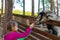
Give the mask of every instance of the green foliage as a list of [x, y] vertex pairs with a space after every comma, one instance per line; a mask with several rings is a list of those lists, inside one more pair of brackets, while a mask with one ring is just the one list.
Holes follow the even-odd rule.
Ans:
[[[17, 10], [15, 10], [14, 9], [13, 14], [23, 15], [23, 11]], [[31, 16], [32, 14], [33, 13], [28, 11], [26, 12], [25, 13], [26, 16]], [[38, 14], [39, 13], [34, 13], [34, 16], [37, 16]]]
[[12, 10], [13, 14], [23, 15], [23, 11], [17, 10], [13, 10], [13, 12]]
[[51, 3], [51, 0], [44, 0], [44, 4], [49, 3]]
[[51, 0], [48, 0], [49, 3], [51, 3]]
[[32, 14], [33, 13], [28, 11], [26, 12], [25, 13], [26, 16], [31, 16]]
[[34, 16], [37, 17], [38, 15], [37, 11], [35, 14], [34, 12]]

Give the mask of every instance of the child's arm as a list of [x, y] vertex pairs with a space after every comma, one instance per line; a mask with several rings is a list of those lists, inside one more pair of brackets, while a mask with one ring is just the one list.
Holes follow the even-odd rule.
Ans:
[[27, 28], [25, 32], [21, 34], [19, 33], [17, 33], [17, 37], [19, 38], [23, 38], [29, 35], [31, 31], [34, 26], [34, 23], [32, 23], [29, 28]]

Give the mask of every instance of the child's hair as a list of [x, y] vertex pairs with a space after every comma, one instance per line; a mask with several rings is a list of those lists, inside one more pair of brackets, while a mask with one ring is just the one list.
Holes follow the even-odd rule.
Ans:
[[7, 25], [7, 29], [8, 31], [12, 31], [12, 27], [18, 26], [17, 22], [16, 21], [12, 21], [12, 20], [8, 22]]

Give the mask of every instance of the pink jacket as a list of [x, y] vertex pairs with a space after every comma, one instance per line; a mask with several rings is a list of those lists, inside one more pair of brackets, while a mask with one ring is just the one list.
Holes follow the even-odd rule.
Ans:
[[29, 35], [31, 31], [31, 28], [27, 28], [27, 29], [24, 33], [20, 33], [15, 31], [16, 32], [9, 32], [9, 33], [4, 35], [4, 40], [17, 40], [19, 38], [23, 38]]

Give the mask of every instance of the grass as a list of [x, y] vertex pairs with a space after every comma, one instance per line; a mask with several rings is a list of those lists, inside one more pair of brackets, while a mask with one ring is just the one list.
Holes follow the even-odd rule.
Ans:
[[23, 15], [23, 11], [18, 10], [14, 10], [13, 12], [12, 10], [13, 14]]
[[[14, 9], [13, 14], [23, 15], [23, 11], [17, 10], [15, 10]], [[32, 14], [33, 13], [28, 11], [26, 12], [25, 13], [26, 16], [31, 16]], [[36, 13], [38, 12], [34, 13], [34, 17], [35, 16], [39, 15]]]
[[[13, 10], [12, 13], [14, 14], [23, 15], [23, 11], [19, 10]], [[32, 12], [26, 11], [25, 14], [27, 16], [31, 16], [32, 14]], [[35, 14], [34, 12], [34, 16], [37, 16], [38, 15], [37, 11]], [[5, 10], [3, 10], [3, 13], [5, 13]]]

